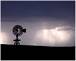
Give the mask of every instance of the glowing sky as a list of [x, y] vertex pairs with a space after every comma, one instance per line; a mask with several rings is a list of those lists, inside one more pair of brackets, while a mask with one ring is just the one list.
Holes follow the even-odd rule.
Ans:
[[20, 37], [21, 41], [22, 39], [21, 44], [24, 45], [36, 45], [51, 46], [72, 46], [76, 45], [74, 44], [75, 38], [75, 34], [74, 36], [75, 32], [74, 28], [75, 26], [75, 2], [73, 1], [53, 1], [47, 2], [49, 1], [42, 1], [44, 2], [40, 1], [41, 2], [37, 1], [28, 1], [22, 2], [16, 1], [18, 2], [14, 1], [16, 2], [12, 1], [14, 2], [2, 2], [1, 5], [2, 3], [1, 10], [2, 12], [1, 17], [2, 15], [1, 24], [2, 28], [1, 29], [2, 33], [1, 31], [0, 36], [4, 39], [0, 39], [2, 40], [1, 43], [9, 44], [13, 44], [14, 42], [12, 41], [16, 38], [15, 37], [12, 33], [12, 30], [13, 26], [18, 24], [23, 26], [23, 27], [27, 29], [27, 32]]

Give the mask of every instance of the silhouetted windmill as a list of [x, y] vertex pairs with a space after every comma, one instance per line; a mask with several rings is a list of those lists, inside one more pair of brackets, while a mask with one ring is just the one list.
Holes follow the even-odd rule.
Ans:
[[25, 30], [27, 29], [23, 29], [23, 27], [19, 25], [15, 25], [13, 28], [13, 33], [16, 37], [16, 39], [12, 41], [15, 41], [14, 45], [20, 45], [19, 41], [22, 41], [17, 37], [20, 36], [27, 31]]

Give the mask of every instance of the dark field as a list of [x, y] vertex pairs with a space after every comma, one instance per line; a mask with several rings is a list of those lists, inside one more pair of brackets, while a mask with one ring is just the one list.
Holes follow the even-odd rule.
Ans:
[[74, 60], [75, 58], [75, 47], [53, 47], [39, 46], [25, 45], [16, 45], [18, 46], [12, 45], [6, 45], [2, 44], [1, 47], [1, 56], [2, 54], [1, 59], [4, 60]]

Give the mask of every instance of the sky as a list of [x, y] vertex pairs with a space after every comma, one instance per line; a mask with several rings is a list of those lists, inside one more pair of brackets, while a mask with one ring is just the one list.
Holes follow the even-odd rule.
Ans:
[[24, 28], [26, 28], [26, 34], [25, 32], [22, 36], [18, 37], [22, 40], [20, 41], [21, 45], [32, 45], [47, 46], [73, 46], [75, 45], [74, 41], [75, 43], [75, 29], [74, 31], [75, 25], [75, 2], [73, 1], [2, 1], [1, 4], [1, 35], [5, 36], [1, 38], [3, 38], [4, 39], [0, 39], [3, 41], [0, 41], [1, 43], [6, 44], [11, 44], [15, 43], [12, 41], [16, 38], [15, 37], [12, 32], [12, 30], [13, 26], [17, 25], [21, 25]]

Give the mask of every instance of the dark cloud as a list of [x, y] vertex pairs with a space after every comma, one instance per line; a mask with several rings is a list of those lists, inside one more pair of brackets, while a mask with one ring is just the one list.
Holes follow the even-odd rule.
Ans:
[[21, 2], [17, 1], [7, 1], [9, 2], [5, 1], [2, 1], [1, 3], [2, 17], [21, 17], [19, 18], [24, 17], [49, 17], [60, 18], [64, 18], [62, 19], [66, 18], [65, 19], [69, 18], [67, 19], [72, 18], [73, 19], [74, 18], [75, 6], [75, 2], [73, 1], [24, 1], [26, 2], [22, 1], [23, 2], [19, 1]]

